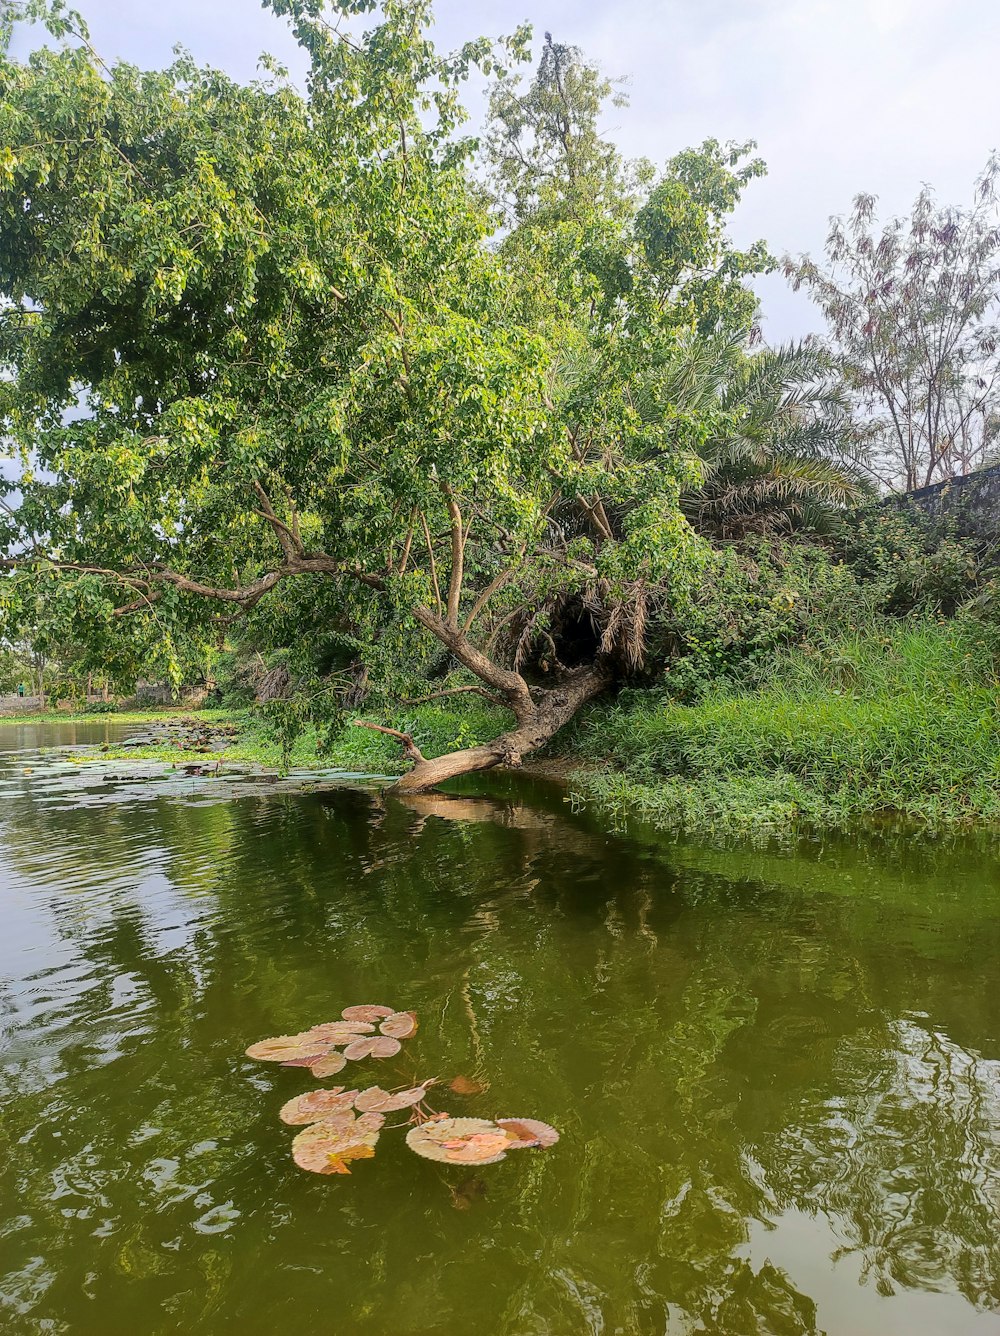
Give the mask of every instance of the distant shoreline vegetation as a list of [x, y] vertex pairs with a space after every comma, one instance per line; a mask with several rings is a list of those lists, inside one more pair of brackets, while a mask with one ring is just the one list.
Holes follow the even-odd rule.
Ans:
[[[558, 760], [570, 797], [619, 824], [635, 818], [670, 831], [744, 838], [813, 829], [843, 829], [875, 819], [895, 818], [924, 831], [1000, 821], [1000, 698], [996, 674], [997, 636], [972, 621], [925, 619], [857, 631], [817, 646], [798, 646], [776, 659], [767, 680], [749, 689], [718, 681], [694, 704], [677, 704], [657, 689], [628, 693], [615, 702], [595, 704], [548, 758]], [[323, 736], [312, 728], [300, 734], [285, 757], [272, 729], [253, 713], [210, 710], [195, 717], [239, 724], [221, 759], [272, 765], [317, 765], [359, 773], [394, 774], [402, 763], [391, 738], [344, 724]], [[426, 754], [431, 756], [493, 736], [503, 712], [466, 697], [444, 703], [427, 703], [393, 717], [393, 725], [412, 734]], [[99, 754], [104, 759], [179, 760], [176, 746], [130, 749], [111, 746]], [[107, 716], [110, 722], [149, 723], [191, 713], [160, 711]], [[48, 721], [97, 722], [95, 716], [52, 713]]]

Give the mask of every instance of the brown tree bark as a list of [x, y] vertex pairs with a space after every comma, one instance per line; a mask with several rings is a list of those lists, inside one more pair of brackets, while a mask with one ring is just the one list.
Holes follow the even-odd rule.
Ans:
[[611, 674], [596, 666], [576, 670], [555, 687], [537, 690], [530, 696], [530, 707], [526, 707], [521, 692], [517, 693], [518, 721], [515, 727], [488, 743], [429, 759], [423, 757], [409, 736], [359, 720], [354, 724], [390, 733], [400, 741], [413, 765], [387, 792], [401, 795], [425, 792], [461, 775], [485, 771], [501, 766], [518, 767], [523, 757], [535, 751], [549, 741], [589, 701], [601, 693], [611, 683]]

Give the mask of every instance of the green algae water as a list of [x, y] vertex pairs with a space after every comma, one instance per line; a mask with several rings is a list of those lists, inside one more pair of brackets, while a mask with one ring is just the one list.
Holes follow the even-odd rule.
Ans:
[[[384, 801], [364, 786], [243, 796], [96, 780], [51, 751], [121, 736], [103, 723], [0, 728], [0, 1333], [95, 1336], [274, 1336], [660, 1336], [693, 1332], [913, 1336], [1000, 1332], [1000, 861], [989, 837], [930, 842], [901, 837], [804, 843], [793, 851], [729, 851], [610, 832], [539, 785], [496, 783], [491, 799]], [[294, 1167], [279, 1106], [316, 1083], [307, 1072], [252, 1063], [242, 1055], [249, 1042], [337, 1017], [342, 1006], [366, 1001], [417, 1010], [422, 1025], [397, 1059], [359, 1064], [354, 1082], [391, 1084], [462, 1075], [489, 1087], [473, 1097], [434, 1096], [453, 1115], [538, 1116], [561, 1129], [560, 1144], [475, 1170], [423, 1162], [390, 1133], [350, 1177], [318, 1178]]]

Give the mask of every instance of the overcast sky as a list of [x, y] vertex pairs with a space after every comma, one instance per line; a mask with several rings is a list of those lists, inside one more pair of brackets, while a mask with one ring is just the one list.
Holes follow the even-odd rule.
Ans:
[[[625, 153], [662, 161], [679, 149], [709, 137], [755, 139], [769, 167], [769, 177], [752, 184], [732, 229], [741, 242], [764, 236], [774, 252], [820, 252], [830, 214], [848, 210], [852, 196], [862, 189], [879, 195], [884, 213], [905, 211], [922, 182], [932, 183], [943, 203], [970, 202], [974, 179], [1000, 140], [1000, 2], [996, 0], [615, 0], [608, 4], [592, 0], [438, 0], [436, 40], [446, 48], [479, 34], [497, 36], [529, 20], [540, 42], [543, 30], [578, 46], [610, 76], [627, 78], [631, 106], [614, 112], [608, 127]], [[260, 51], [268, 50], [301, 69], [284, 25], [252, 0], [76, 0], [101, 54], [152, 66], [167, 62], [175, 42], [239, 77], [252, 77]], [[782, 279], [774, 276], [759, 284], [767, 337], [774, 342], [820, 327], [808, 299], [791, 294]]]

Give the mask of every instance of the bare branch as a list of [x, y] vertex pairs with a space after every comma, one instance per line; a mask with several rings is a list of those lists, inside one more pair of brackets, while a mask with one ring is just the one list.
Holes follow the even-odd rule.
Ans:
[[407, 758], [415, 762], [423, 763], [425, 759], [410, 735], [392, 728], [378, 725], [365, 720], [352, 720], [352, 726], [366, 728], [392, 737], [399, 741]]
[[463, 517], [448, 483], [442, 483], [441, 488], [448, 510], [451, 528], [451, 566], [447, 604], [447, 623], [457, 630], [459, 609], [464, 569], [464, 557], [465, 539], [463, 535]]
[[508, 703], [504, 700], [481, 687], [473, 685], [467, 685], [439, 691], [417, 698], [406, 698], [403, 703], [409, 705], [423, 704], [433, 700], [453, 695], [470, 693], [479, 695], [491, 703], [504, 708], [509, 708]]
[[415, 522], [417, 511], [415, 506], [412, 510], [404, 542], [404, 546], [397, 573], [401, 576], [405, 573], [411, 550], [414, 534]]
[[[302, 552], [302, 548], [294, 530], [282, 521], [277, 515], [267, 493], [260, 482], [255, 480], [253, 485], [261, 504], [261, 508], [254, 508], [254, 513], [262, 516], [273, 528], [286, 559], [293, 559]], [[293, 521], [297, 529], [297, 517]]]
[[434, 554], [433, 545], [426, 518], [421, 510], [420, 517], [429, 559], [430, 569], [438, 613], [440, 616], [443, 607]]

